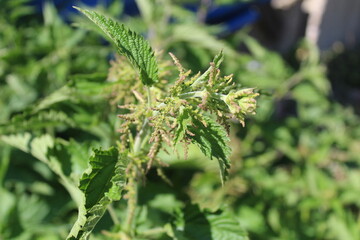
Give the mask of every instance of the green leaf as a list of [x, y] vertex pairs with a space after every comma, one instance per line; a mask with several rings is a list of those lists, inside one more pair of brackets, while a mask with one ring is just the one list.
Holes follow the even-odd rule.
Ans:
[[[215, 212], [205, 211], [207, 210], [201, 210], [198, 205], [191, 205], [186, 207], [182, 213], [183, 215], [181, 219], [177, 219], [176, 226], [176, 234], [173, 234], [179, 239], [185, 239], [208, 240], [248, 240], [247, 234], [235, 217], [231, 213], [227, 211], [223, 211], [219, 210]], [[178, 229], [182, 229], [184, 231], [179, 231]]]
[[186, 108], [181, 110], [179, 115], [177, 119], [178, 124], [178, 128], [175, 132], [175, 142], [181, 141], [183, 138], [190, 139], [192, 143], [196, 144], [205, 155], [211, 159], [214, 158], [218, 159], [219, 164], [222, 183], [226, 180], [230, 166], [230, 161], [228, 157], [231, 153], [231, 149], [229, 146], [229, 139], [227, 135], [226, 130], [219, 124], [215, 121], [208, 117], [200, 115], [193, 110], [188, 108]]
[[95, 226], [105, 212], [108, 205], [113, 201], [121, 199], [121, 193], [124, 187], [126, 179], [125, 175], [125, 171], [127, 163], [127, 154], [119, 154], [116, 148], [113, 147], [108, 150], [94, 150], [94, 154], [90, 159], [90, 164], [91, 168], [89, 173], [84, 173], [81, 179], [79, 188], [81, 189], [84, 195], [83, 204], [79, 209], [78, 219], [74, 225], [67, 239], [87, 239]]
[[231, 149], [229, 146], [229, 139], [227, 135], [226, 130], [219, 124], [215, 121], [208, 117], [202, 116], [202, 119], [192, 118], [192, 125], [188, 126], [189, 131], [195, 135], [191, 137], [192, 142], [196, 144], [200, 149], [203, 153], [211, 159], [214, 158], [218, 159], [220, 170], [221, 178], [222, 182], [226, 181], [228, 174], [228, 170], [230, 167], [230, 161], [228, 157], [231, 153]]
[[[91, 171], [89, 174], [85, 173], [84, 174], [81, 179], [79, 188], [85, 193], [86, 201], [85, 207], [90, 208], [99, 202], [101, 198], [108, 194], [112, 187], [114, 187], [113, 181], [116, 180], [118, 181], [120, 179], [113, 179], [116, 172], [116, 165], [118, 161], [119, 154], [116, 148], [111, 148], [106, 151], [98, 150], [94, 150], [94, 155], [90, 159]], [[115, 200], [120, 200], [116, 198]], [[115, 183], [118, 184], [118, 182]]]
[[190, 123], [191, 125], [191, 110], [187, 108], [182, 108], [184, 109], [181, 109], [177, 119], [178, 124], [178, 128], [176, 130], [174, 140], [175, 144], [176, 144], [181, 140], [183, 139], [186, 133], [187, 127]]
[[106, 151], [98, 150], [94, 150], [95, 154], [90, 159], [91, 168], [89, 173], [85, 172], [80, 180], [80, 191], [75, 185], [71, 177], [74, 173], [71, 168], [82, 163], [72, 163], [77, 159], [73, 159], [75, 154], [75, 150], [80, 151], [79, 146], [73, 142], [67, 142], [52, 138], [51, 136], [46, 134], [38, 137], [33, 136], [29, 133], [24, 134], [10, 135], [8, 136], [0, 135], [0, 140], [8, 144], [32, 155], [49, 166], [60, 178], [62, 183], [70, 193], [72, 197], [79, 205], [79, 216], [69, 236], [69, 239], [87, 239], [87, 238], [96, 224], [103, 215], [106, 209], [108, 204], [115, 200], [119, 200], [121, 196], [121, 192], [125, 183], [125, 170], [127, 158], [127, 154], [119, 154], [115, 147]]
[[158, 81], [158, 67], [155, 56], [154, 52], [148, 42], [140, 35], [134, 32], [127, 28], [123, 25], [118, 23], [115, 21], [96, 12], [82, 9], [75, 7], [76, 9], [80, 11], [84, 14], [92, 21], [114, 42], [117, 47], [120, 54], [124, 55], [139, 72], [141, 80], [143, 84], [151, 86]]
[[58, 139], [54, 139], [51, 135], [46, 134], [37, 137], [29, 133], [23, 133], [25, 134], [4, 135], [0, 135], [0, 141], [1, 141], [11, 146], [30, 154], [47, 165], [50, 169], [60, 177], [62, 183], [69, 193], [74, 201], [79, 205], [81, 201], [81, 191], [77, 188], [75, 183], [79, 179], [73, 179], [76, 174], [71, 171], [74, 167], [81, 168], [81, 163], [74, 163], [75, 159], [73, 159], [74, 154], [72, 149], [75, 145]]
[[214, 63], [216, 68], [220, 68], [220, 66], [224, 59], [224, 55], [222, 50], [214, 57], [213, 62]]
[[37, 129], [41, 129], [49, 127], [68, 126], [75, 126], [74, 120], [64, 112], [50, 109], [51, 110], [47, 110], [41, 111], [35, 114], [28, 112], [24, 112], [20, 114], [16, 115], [9, 121], [3, 124], [0, 124], [0, 134], [6, 134], [17, 133], [17, 132], [30, 130], [33, 131]]
[[47, 109], [53, 105], [57, 103], [66, 101], [71, 100], [75, 100], [76, 96], [75, 91], [75, 89], [70, 87], [69, 85], [64, 85], [64, 86], [57, 90], [52, 93], [40, 101], [33, 107], [32, 112], [34, 113], [44, 109]]
[[[196, 88], [198, 85], [206, 83], [207, 85], [207, 81], [205, 81], [208, 77], [213, 69], [213, 66], [210, 66], [205, 72], [198, 77], [192, 85], [193, 88]], [[214, 57], [213, 61], [215, 68], [219, 68], [224, 59], [224, 55], [222, 50]]]

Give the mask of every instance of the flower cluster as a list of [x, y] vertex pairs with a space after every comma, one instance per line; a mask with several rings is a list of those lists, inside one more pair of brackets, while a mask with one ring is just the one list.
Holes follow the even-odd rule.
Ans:
[[[195, 134], [208, 131], [211, 136], [212, 133], [215, 140], [210, 139], [209, 142], [221, 141], [225, 143], [226, 132], [229, 130], [229, 119], [237, 119], [243, 126], [246, 115], [255, 114], [256, 104], [256, 98], [259, 94], [251, 88], [240, 89], [233, 79], [232, 75], [228, 76], [222, 76], [219, 68], [223, 58], [222, 52], [216, 56], [208, 69], [202, 74], [198, 73], [191, 77], [191, 71], [184, 69], [176, 57], [172, 54], [170, 54], [179, 72], [179, 76], [175, 82], [171, 86], [169, 91], [166, 91], [169, 81], [160, 86], [153, 86], [146, 91], [143, 89], [132, 89], [132, 93], [139, 104], [127, 104], [119, 107], [123, 109], [127, 109], [127, 113], [118, 116], [126, 121], [121, 125], [123, 136], [123, 141], [129, 142], [129, 139], [135, 139], [140, 133], [146, 131], [149, 137], [145, 141], [141, 143], [141, 149], [146, 149], [145, 145], [149, 146], [145, 152], [150, 159], [154, 159], [164, 143], [173, 147], [179, 142], [187, 144], [192, 143], [203, 144], [208, 144], [198, 137]], [[227, 153], [217, 155], [225, 159]], [[211, 116], [216, 116], [216, 121], [211, 120]], [[142, 100], [148, 98], [148, 102]], [[133, 125], [135, 130], [131, 129]]]

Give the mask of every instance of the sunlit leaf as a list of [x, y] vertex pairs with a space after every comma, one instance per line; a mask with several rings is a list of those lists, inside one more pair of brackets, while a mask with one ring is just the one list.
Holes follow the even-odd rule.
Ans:
[[94, 150], [94, 154], [90, 159], [90, 172], [85, 172], [81, 179], [79, 188], [80, 188], [84, 195], [83, 204], [79, 209], [78, 219], [74, 225], [67, 239], [87, 239], [90, 234], [97, 223], [101, 218], [105, 212], [108, 205], [113, 201], [121, 199], [121, 193], [125, 184], [125, 171], [127, 163], [127, 158], [126, 154], [119, 154], [116, 148], [111, 148], [108, 150]]
[[141, 80], [145, 85], [152, 85], [158, 81], [158, 68], [156, 60], [154, 53], [149, 44], [142, 36], [134, 32], [127, 28], [123, 25], [116, 22], [111, 19], [93, 11], [76, 8], [83, 13], [101, 29], [115, 44], [120, 54], [124, 55], [139, 72]]

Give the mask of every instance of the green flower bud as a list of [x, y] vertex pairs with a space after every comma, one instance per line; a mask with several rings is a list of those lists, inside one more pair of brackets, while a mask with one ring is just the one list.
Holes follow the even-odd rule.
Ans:
[[223, 95], [221, 98], [227, 105], [231, 114], [240, 121], [240, 122], [244, 127], [244, 120], [246, 115], [249, 114], [255, 114], [256, 106], [256, 99], [255, 99], [259, 94], [254, 92], [254, 88], [245, 88], [247, 89], [242, 89], [238, 91], [232, 92], [226, 95]]

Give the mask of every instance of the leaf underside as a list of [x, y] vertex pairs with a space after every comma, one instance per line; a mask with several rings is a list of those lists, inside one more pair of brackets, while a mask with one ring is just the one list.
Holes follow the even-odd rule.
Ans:
[[134, 32], [127, 28], [123, 25], [118, 23], [110, 18], [104, 16], [94, 11], [86, 10], [75, 7], [76, 9], [80, 11], [84, 14], [93, 22], [114, 42], [117, 47], [119, 53], [125, 56], [133, 66], [139, 73], [141, 81], [145, 85], [151, 86], [158, 81], [158, 67], [155, 56], [154, 52], [148, 42], [140, 35]]

